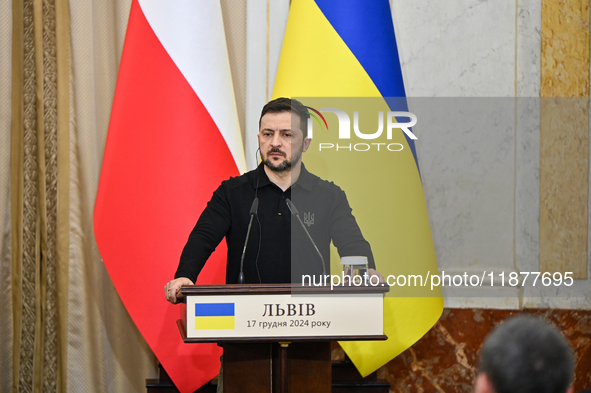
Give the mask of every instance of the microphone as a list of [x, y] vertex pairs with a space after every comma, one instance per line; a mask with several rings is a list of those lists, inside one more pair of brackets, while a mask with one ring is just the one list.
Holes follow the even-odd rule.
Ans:
[[248, 241], [254, 216], [257, 215], [258, 207], [258, 201], [259, 203], [258, 197], [255, 197], [251, 206], [250, 213], [250, 219], [248, 227], [247, 232], [240, 263], [240, 271], [238, 279], [238, 284], [244, 284], [245, 282], [243, 267], [244, 259]]
[[325, 262], [323, 257], [317, 246], [301, 219], [298, 210], [289, 198], [286, 198], [285, 200], [290, 211], [297, 219], [304, 230], [313, 246], [320, 258], [322, 264], [323, 278], [326, 274]]

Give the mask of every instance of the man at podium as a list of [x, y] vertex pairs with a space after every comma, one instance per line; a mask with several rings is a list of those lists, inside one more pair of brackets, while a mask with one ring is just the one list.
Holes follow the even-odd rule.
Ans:
[[369, 243], [365, 240], [353, 215], [345, 194], [339, 187], [310, 173], [302, 162], [302, 155], [310, 146], [307, 130], [309, 115], [306, 107], [295, 99], [279, 98], [268, 102], [262, 109], [258, 135], [261, 164], [254, 170], [223, 182], [214, 193], [190, 234], [181, 256], [175, 278], [165, 285], [166, 300], [177, 304], [181, 286], [192, 285], [211, 254], [225, 236], [228, 245], [226, 283], [301, 283], [303, 274], [318, 277], [318, 282], [330, 272], [329, 259], [331, 240], [341, 256], [366, 256], [368, 263], [368, 274], [383, 279], [375, 269], [375, 262]]

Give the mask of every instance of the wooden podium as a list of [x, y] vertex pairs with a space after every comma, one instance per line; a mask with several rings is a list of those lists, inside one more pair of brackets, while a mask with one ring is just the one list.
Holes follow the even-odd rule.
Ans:
[[216, 342], [223, 346], [223, 381], [225, 393], [245, 392], [292, 393], [331, 392], [331, 341], [362, 340], [383, 340], [387, 338], [383, 333], [383, 294], [389, 290], [387, 286], [364, 286], [312, 287], [283, 284], [256, 284], [252, 285], [184, 286], [180, 291], [186, 296], [178, 326], [185, 343]]

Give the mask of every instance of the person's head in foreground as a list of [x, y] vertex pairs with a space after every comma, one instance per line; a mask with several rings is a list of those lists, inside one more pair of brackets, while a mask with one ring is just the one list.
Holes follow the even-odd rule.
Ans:
[[574, 356], [572, 350], [558, 329], [541, 319], [529, 316], [517, 316], [506, 321], [494, 329], [486, 339], [482, 349], [474, 391], [476, 393], [571, 393], [573, 389], [572, 385], [574, 373]]

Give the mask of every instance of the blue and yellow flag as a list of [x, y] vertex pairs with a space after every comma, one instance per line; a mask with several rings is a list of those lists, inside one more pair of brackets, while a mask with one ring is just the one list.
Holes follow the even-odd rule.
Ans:
[[[292, 0], [291, 7], [274, 88], [273, 97], [373, 97], [382, 113], [393, 110], [391, 97], [405, 97], [390, 7], [388, 0]], [[310, 171], [323, 178], [334, 182], [344, 189], [364, 235], [371, 244], [378, 270], [386, 277], [413, 274], [437, 274], [437, 266], [420, 176], [413, 143], [401, 130], [386, 143], [399, 143], [403, 148], [395, 152], [388, 151], [382, 144], [382, 151], [368, 152], [356, 151], [352, 148], [319, 152], [317, 137], [320, 133], [316, 128], [311, 147], [302, 158]], [[384, 307], [384, 328], [388, 341], [352, 342], [341, 342], [342, 347], [363, 376], [370, 374], [415, 343], [435, 324], [443, 310], [443, 299], [439, 296], [396, 295], [396, 290], [393, 296], [386, 297]], [[331, 252], [331, 266], [335, 266], [334, 258], [339, 259], [335, 252]], [[319, 110], [312, 102], [302, 98], [303, 103]], [[380, 146], [367, 143], [372, 149]], [[327, 119], [335, 115], [326, 113]], [[335, 132], [332, 128], [322, 132]]]
[[197, 303], [195, 306], [195, 329], [199, 330], [222, 329], [235, 329], [235, 303]]

